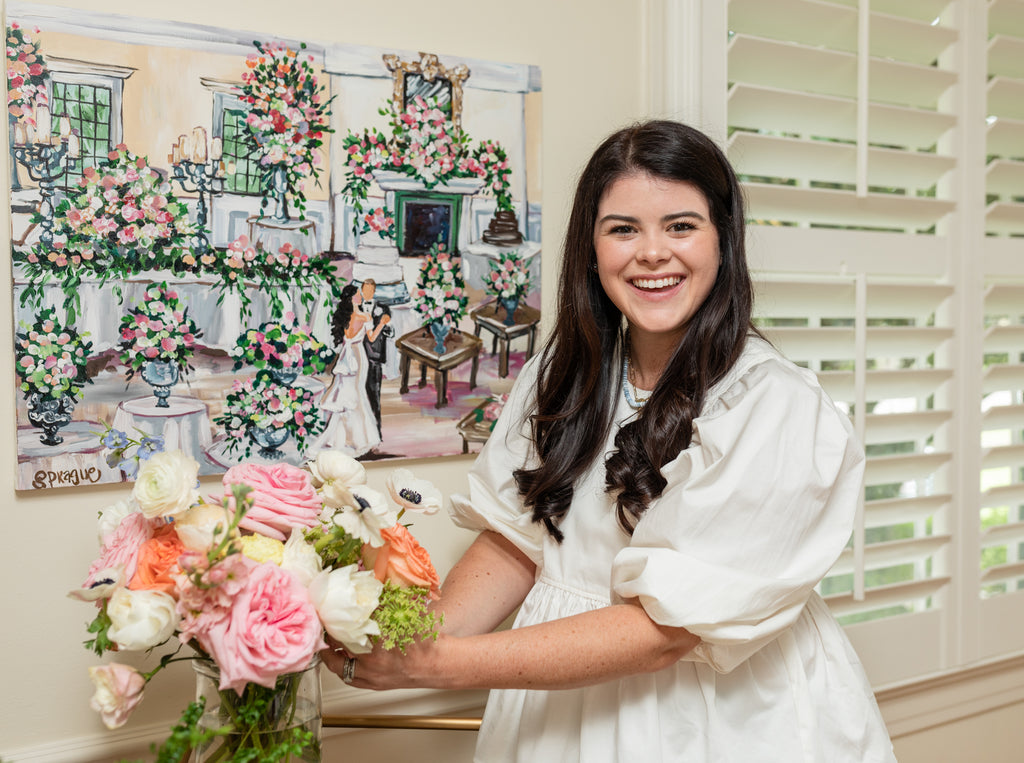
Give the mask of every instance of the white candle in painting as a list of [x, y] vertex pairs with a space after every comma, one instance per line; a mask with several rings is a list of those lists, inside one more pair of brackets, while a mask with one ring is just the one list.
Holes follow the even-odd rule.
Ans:
[[25, 144], [29, 145], [35, 142], [36, 133], [35, 129], [32, 124], [25, 123], [24, 128], [24, 132]]
[[222, 138], [218, 137], [213, 137], [211, 141], [210, 156], [211, 160], [217, 161], [221, 159], [223, 151]]
[[46, 144], [50, 144], [51, 128], [52, 129], [50, 112], [47, 106], [39, 106], [36, 111], [37, 139], [38, 143]]
[[187, 159], [190, 153], [189, 140], [186, 135], [183, 134], [178, 137], [177, 149], [179, 162], [184, 161]]
[[198, 164], [205, 164], [207, 160], [207, 152], [208, 151], [206, 130], [202, 127], [194, 127], [193, 132], [192, 161]]
[[77, 133], [71, 133], [68, 137], [68, 157], [72, 159], [77, 159], [80, 155], [80, 140]]
[[14, 123], [14, 143], [19, 146], [24, 145], [27, 141], [26, 125], [21, 122]]
[[71, 133], [71, 126], [69, 118], [66, 116], [60, 116], [58, 121], [59, 131], [59, 135], [62, 140], [67, 139]]

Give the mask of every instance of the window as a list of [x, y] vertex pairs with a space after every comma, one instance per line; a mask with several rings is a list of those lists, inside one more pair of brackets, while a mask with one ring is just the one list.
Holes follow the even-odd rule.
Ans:
[[80, 137], [80, 159], [68, 161], [68, 170], [59, 182], [64, 189], [76, 187], [85, 168], [97, 166], [122, 139], [121, 102], [124, 80], [132, 74], [132, 69], [83, 62], [52, 57], [47, 57], [47, 64], [50, 69], [50, 87], [51, 113], [68, 117], [71, 127]]
[[236, 97], [223, 92], [214, 92], [214, 118], [213, 123], [214, 135], [218, 135], [222, 138], [224, 162], [235, 169], [229, 172], [224, 181], [224, 188], [227, 193], [258, 195], [262, 193], [262, 172], [258, 160], [258, 153], [250, 133], [244, 122], [246, 112]]
[[720, 138], [744, 185], [750, 219], [748, 252], [757, 283], [755, 311], [766, 334], [793, 360], [815, 370], [834, 399], [849, 413], [868, 455], [863, 507], [848, 547], [820, 590], [845, 626], [876, 687], [957, 668], [1024, 650], [1024, 12], [1020, 0], [995, 0], [982, 4], [959, 0], [668, 0], [655, 7], [647, 29], [663, 43], [654, 52], [652, 93], [670, 110]]

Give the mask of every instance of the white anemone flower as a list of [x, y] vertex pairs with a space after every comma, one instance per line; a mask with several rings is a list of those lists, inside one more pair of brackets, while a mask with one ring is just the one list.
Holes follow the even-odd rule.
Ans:
[[442, 502], [442, 494], [431, 482], [414, 477], [413, 473], [407, 469], [398, 468], [393, 470], [387, 480], [387, 488], [392, 499], [400, 506], [406, 509], [428, 515], [432, 515], [440, 510]]
[[383, 494], [365, 485], [353, 486], [354, 505], [345, 505], [333, 515], [333, 522], [351, 535], [376, 548], [384, 544], [381, 531], [394, 525], [398, 518], [398, 512], [388, 502]]

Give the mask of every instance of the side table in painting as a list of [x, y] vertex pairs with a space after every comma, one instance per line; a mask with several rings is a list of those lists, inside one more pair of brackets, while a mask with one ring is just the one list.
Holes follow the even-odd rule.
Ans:
[[534, 354], [537, 329], [540, 318], [540, 310], [520, 304], [513, 313], [513, 325], [505, 325], [505, 309], [496, 300], [483, 303], [470, 312], [476, 336], [480, 336], [481, 329], [485, 329], [492, 334], [492, 354], [497, 352], [499, 359], [499, 378], [507, 377], [509, 370], [509, 356], [511, 340], [524, 335], [529, 338], [525, 359], [529, 359]]
[[156, 396], [146, 396], [124, 401], [118, 404], [111, 427], [127, 433], [143, 432], [149, 435], [163, 435], [165, 450], [179, 449], [199, 462], [201, 474], [213, 473], [212, 465], [204, 454], [212, 443], [211, 425], [206, 404], [194, 398], [172, 395], [167, 398], [168, 408], [156, 407]]
[[489, 421], [478, 420], [478, 415], [482, 410], [481, 406], [471, 411], [460, 419], [455, 427], [462, 439], [462, 454], [469, 454], [469, 446], [470, 442], [482, 444], [488, 440], [493, 422]]
[[459, 331], [454, 331], [449, 334], [445, 343], [445, 352], [439, 355], [434, 350], [436, 340], [421, 328], [406, 334], [396, 340], [395, 344], [400, 356], [401, 394], [407, 393], [411, 362], [420, 362], [421, 369], [420, 388], [425, 387], [428, 367], [434, 370], [437, 395], [436, 408], [444, 408], [447, 404], [448, 372], [469, 360], [471, 364], [469, 384], [471, 389], [475, 388], [480, 353], [483, 343], [478, 337]]

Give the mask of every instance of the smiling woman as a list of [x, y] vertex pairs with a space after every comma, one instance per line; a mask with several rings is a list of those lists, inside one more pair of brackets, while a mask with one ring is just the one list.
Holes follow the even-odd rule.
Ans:
[[[423, 687], [492, 689], [479, 735], [477, 761], [720, 761], [892, 763], [892, 748], [864, 673], [842, 630], [813, 589], [847, 545], [861, 490], [864, 456], [850, 425], [810, 373], [787, 361], [750, 326], [751, 286], [744, 253], [744, 215], [738, 182], [722, 152], [703, 133], [673, 122], [651, 122], [620, 131], [602, 143], [582, 174], [569, 224], [556, 328], [543, 353], [526, 365], [470, 476], [470, 497], [452, 496], [455, 520], [482, 533], [445, 581], [434, 609], [445, 615], [439, 639], [411, 645], [405, 654], [381, 652], [345, 657], [325, 651], [323, 661], [354, 686], [373, 689]], [[630, 358], [639, 372], [632, 381], [652, 391], [645, 399], [630, 382]], [[493, 630], [518, 607], [512, 630]]]

